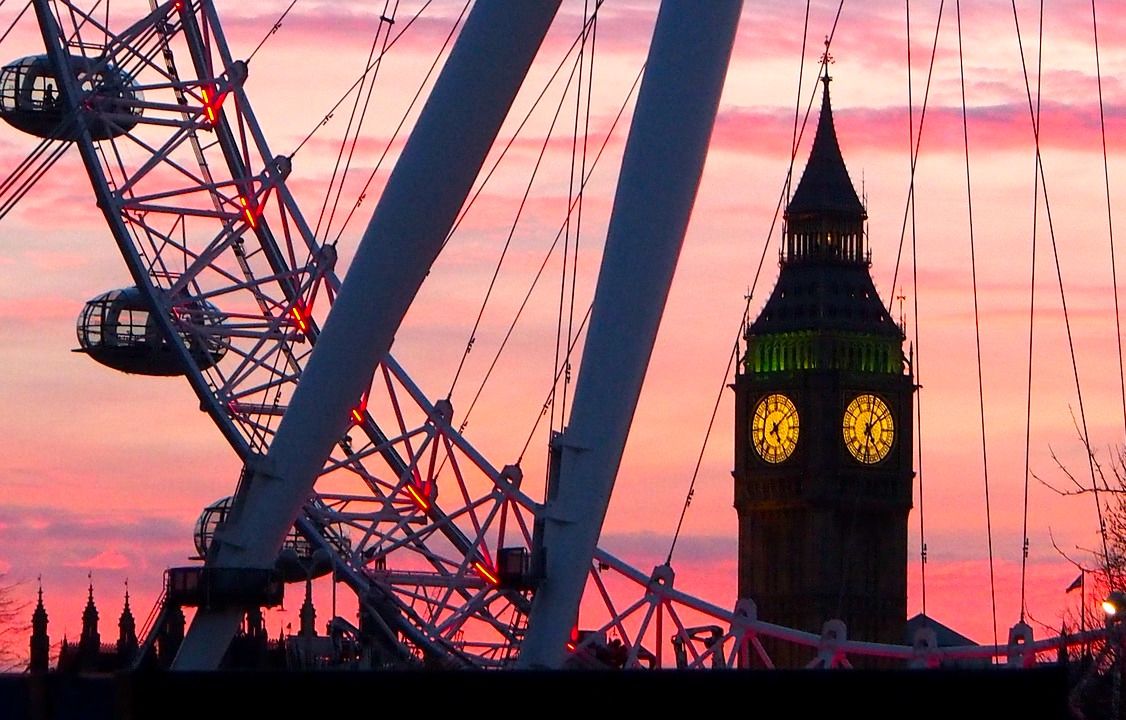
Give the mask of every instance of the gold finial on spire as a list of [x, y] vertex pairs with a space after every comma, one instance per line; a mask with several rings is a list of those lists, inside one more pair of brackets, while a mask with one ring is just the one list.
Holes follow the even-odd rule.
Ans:
[[827, 84], [832, 79], [828, 72], [828, 65], [836, 63], [829, 51], [830, 43], [830, 37], [826, 36], [824, 41], [825, 49], [824, 53], [820, 56], [820, 62], [822, 66], [822, 81]]

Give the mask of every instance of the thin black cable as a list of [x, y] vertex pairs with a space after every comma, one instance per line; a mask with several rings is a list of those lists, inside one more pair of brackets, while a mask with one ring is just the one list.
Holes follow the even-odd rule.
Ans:
[[944, 10], [944, 1], [939, 4], [917, 133], [915, 132], [914, 115], [909, 3], [907, 9], [908, 100], [909, 110], [909, 184], [888, 305], [889, 313], [896, 296], [898, 274], [907, 232], [908, 220], [910, 221], [912, 260], [912, 303], [915, 322], [913, 328], [914, 339], [910, 360], [915, 393], [915, 404], [916, 446], [919, 484], [920, 572], [922, 613], [926, 615], [926, 569], [928, 548], [926, 541], [923, 506], [924, 488], [922, 385], [921, 380], [921, 348], [919, 298], [917, 230], [915, 192], [916, 172], [936, 57]]
[[[817, 83], [815, 82], [809, 97], [797, 139], [793, 144], [786, 176], [777, 201], [771, 225], [767, 234], [751, 285], [748, 293], [748, 297], [753, 297], [763, 270], [766, 255], [770, 247], [770, 240], [776, 227], [788, 195], [788, 188], [791, 186], [794, 166], [801, 140], [804, 136], [804, 132], [807, 126], [813, 103], [817, 96]], [[826, 59], [831, 46], [843, 7], [844, 0], [840, 0], [831, 30], [826, 40]]]
[[[795, 99], [795, 107], [791, 146], [791, 158], [796, 157], [799, 135], [799, 125], [801, 93], [804, 81], [804, 61], [807, 48], [810, 8], [811, 2], [807, 0], [803, 26], [803, 34], [799, 65], [798, 90]], [[785, 183], [786, 200], [787, 206], [790, 199], [790, 192], [792, 184], [792, 174], [787, 176]], [[748, 303], [748, 310], [743, 315], [748, 315], [749, 309]]]
[[[790, 189], [792, 184], [793, 170], [801, 139], [807, 125], [813, 102], [816, 97], [817, 86], [815, 82], [803, 117], [800, 104], [804, 74], [804, 63], [808, 34], [810, 2], [807, 0], [803, 31], [803, 38], [799, 64], [799, 74], [795, 105], [794, 126], [788, 169], [776, 205], [771, 225], [766, 236], [752, 283], [745, 298], [745, 303], [733, 347], [703, 440], [665, 563], [670, 565], [688, 509], [691, 504], [703, 459], [722, 397], [732, 371], [732, 366], [737, 360], [739, 349], [749, 322], [750, 305], [762, 271], [771, 240], [784, 204], [788, 204]], [[840, 1], [829, 35], [826, 39], [826, 49], [821, 68], [827, 68], [830, 47], [843, 7], [843, 0]]]
[[[547, 94], [562, 70], [571, 54], [577, 47], [581, 49], [580, 41], [584, 41], [587, 29], [594, 20], [603, 0], [598, 0], [593, 15], [584, 25], [583, 31], [578, 35], [564, 54], [525, 115], [463, 207], [443, 242], [441, 248], [445, 248], [477, 201], [483, 191]], [[468, 356], [475, 342], [477, 326], [481, 320], [479, 315], [453, 377], [447, 398], [451, 396]], [[570, 73], [565, 84], [562, 97], [566, 98], [566, 93], [575, 75], [577, 64], [580, 60], [576, 60], [576, 64], [572, 64]], [[574, 202], [569, 202], [567, 212], [561, 232], [569, 226], [575, 207]], [[615, 126], [625, 106], [624, 103], [614, 124]], [[581, 188], [578, 201], [581, 205]], [[553, 119], [552, 128], [557, 120]], [[557, 119], [559, 110], [555, 113]]]
[[[42, 157], [47, 154], [49, 149], [52, 154], [56, 151], [50, 147], [55, 143], [56, 138], [44, 138], [38, 142], [35, 147], [0, 183], [0, 197], [6, 194], [14, 187], [19, 188], [18, 182], [22, 180], [23, 176], [29, 172], [34, 173]], [[69, 126], [71, 122], [64, 125]]]
[[[323, 197], [322, 204], [312, 233], [315, 237], [320, 236], [320, 229], [328, 209], [328, 205], [333, 193], [348, 144], [349, 140], [352, 136], [353, 126], [360, 107], [364, 86], [368, 82], [367, 69], [373, 66], [373, 59], [379, 47], [379, 42], [384, 24], [382, 19], [378, 23], [376, 33], [373, 38], [368, 56], [364, 63], [365, 70], [363, 75], [364, 81], [357, 90], [344, 135], [341, 140], [328, 186]], [[344, 178], [341, 177], [339, 190], [335, 193], [337, 202], [343, 190]], [[326, 236], [331, 226], [331, 218], [325, 231]], [[371, 78], [370, 88], [374, 88], [374, 78]], [[337, 208], [334, 202], [333, 211]], [[357, 127], [356, 138], [359, 135]]]
[[[337, 243], [343, 235], [348, 225], [365, 198], [371, 185], [382, 166], [399, 134], [403, 129], [414, 107], [420, 99], [426, 85], [434, 71], [447, 45], [451, 41], [469, 6], [467, 1], [456, 21], [420, 85], [383, 150], [357, 197], [356, 201], [350, 209], [332, 243]], [[389, 50], [421, 13], [421, 9], [408, 23], [407, 27], [397, 35], [388, 46]], [[326, 122], [331, 115], [325, 118]]]
[[717, 395], [700, 450], [697, 457], [689, 487], [667, 555], [665, 565], [671, 565], [672, 559], [686, 515], [694, 495], [695, 487], [707, 446], [727, 384], [738, 358], [743, 330], [746, 326], [750, 305], [750, 295], [746, 299], [746, 305], [736, 335], [736, 340], [728, 359], [719, 392]]
[[[568, 213], [565, 222], [564, 241], [557, 311], [555, 340], [553, 347], [554, 356], [552, 366], [553, 375], [558, 378], [560, 356], [563, 343], [563, 316], [564, 312], [567, 274], [569, 256], [570, 222], [571, 213]], [[581, 90], [581, 67], [580, 68], [580, 79], [576, 90], [574, 122], [568, 182], [567, 206], [570, 207], [574, 199], [575, 170], [578, 139], [578, 125], [580, 116]], [[554, 431], [556, 405], [553, 400], [550, 404], [551, 417], [549, 427]], [[581, 66], [583, 49], [580, 47], [578, 62]], [[561, 417], [560, 428], [565, 419]], [[584, 18], [586, 9], [584, 5]]]
[[292, 9], [298, 0], [292, 0], [292, 1], [267, 33], [263, 37], [247, 58], [245, 62], [249, 64], [253, 57], [269, 38], [276, 34], [281, 27], [285, 18]]
[[[580, 192], [576, 212], [576, 228], [573, 252], [567, 335], [569, 339], [568, 347], [574, 344], [574, 320], [577, 289], [578, 263], [585, 195]], [[598, 21], [596, 16], [591, 23], [590, 57], [588, 74], [590, 78], [586, 87], [587, 92], [580, 177], [585, 177], [588, 150], [595, 55], [597, 44]], [[570, 352], [565, 358], [565, 365], [561, 418], [566, 416], [569, 385], [571, 376]]]
[[60, 140], [63, 136], [72, 131], [79, 118], [72, 112], [54, 128], [50, 136], [42, 139], [36, 146], [0, 183], [0, 219], [6, 217], [61, 157], [74, 142]]
[[[521, 463], [536, 434], [540, 420], [546, 415], [549, 404], [553, 402], [553, 397], [556, 387], [559, 383], [564, 368], [560, 366], [553, 381], [551, 390], [535, 420], [516, 461], [518, 467]], [[589, 304], [583, 319], [579, 325], [572, 340], [567, 349], [567, 357], [572, 353], [590, 317], [593, 307], [593, 301]]]
[[1026, 93], [1033, 122], [1037, 167], [1043, 192], [1045, 211], [1048, 223], [1066, 331], [1080, 414], [1082, 439], [1087, 455], [1093, 496], [1095, 501], [1103, 550], [1103, 564], [1108, 576], [1111, 572], [1110, 559], [1105, 518], [1100, 499], [1094, 464], [1094, 458], [1090, 442], [1073, 339], [1063, 283], [1062, 274], [1046, 182], [1046, 175], [1043, 165], [1039, 139], [1039, 129], [1034, 110], [1024, 54], [1015, 0], [1011, 0], [1026, 89]]
[[[464, 351], [446, 396], [447, 401], [451, 398], [468, 356], [476, 339], [476, 335], [495, 286], [508, 251], [515, 236], [516, 229], [521, 218], [553, 135], [554, 130], [566, 101], [566, 91], [561, 96], [542, 144], [510, 228], [473, 326]], [[569, 212], [564, 226], [569, 225]]]
[[[943, 15], [944, 1], [939, 4], [938, 16], [931, 53], [920, 116], [918, 132], [914, 140], [914, 145], [910, 161], [910, 175], [907, 201], [905, 205], [899, 245], [893, 275], [892, 286], [893, 294], [898, 281], [898, 274], [902, 256], [910, 210], [914, 204], [915, 181], [917, 162], [920, 149], [924, 124], [929, 102], [929, 96], [937, 50], [937, 44]], [[889, 301], [888, 308], [891, 312], [891, 303], [893, 299]]]
[[[8, 37], [19, 21], [31, 6], [30, 0], [18, 14], [11, 24], [0, 37], [0, 43]], [[2, 4], [2, 0], [0, 0], [0, 4]]]
[[[442, 245], [442, 250], [457, 231], [462, 223], [507, 154], [525, 127], [538, 105], [543, 99], [565, 65], [570, 55], [580, 44], [584, 34], [579, 33], [562, 57], [529, 110], [503, 148], [488, 171], [470, 196], [461, 211]], [[603, 0], [598, 0], [592, 20], [595, 17]]]
[[[360, 99], [363, 86], [357, 91], [356, 98], [333, 172], [334, 180], [350, 133], [351, 141], [333, 202], [325, 227], [324, 235], [328, 236], [342, 196], [345, 181], [349, 174], [361, 133], [371, 102], [382, 61], [388, 50], [391, 30], [398, 7], [398, 0], [389, 14], [390, 0], [385, 0], [385, 6], [368, 58], [368, 66], [371, 70], [370, 80], [367, 84], [367, 91], [360, 109]], [[372, 58], [379, 43], [381, 32], [385, 26], [387, 31], [382, 33], [383, 45], [373, 63]], [[325, 208], [323, 204], [314, 235], [318, 234]], [[326, 206], [332, 186], [332, 180], [325, 198]], [[355, 131], [351, 130], [355, 120]], [[357, 109], [359, 113], [358, 121], [356, 119]]]
[[[394, 6], [388, 14], [387, 10], [390, 5], [390, 0], [385, 3], [384, 12], [380, 20], [386, 22], [387, 29], [383, 37], [383, 46], [379, 55], [375, 60], [375, 65], [361, 112], [360, 117], [345, 164], [344, 171], [345, 177], [349, 174], [360, 136], [361, 130], [369, 109], [379, 71], [382, 66], [382, 60], [386, 55], [390, 46], [391, 36], [391, 31], [398, 9], [398, 0], [394, 0]], [[343, 177], [328, 220], [328, 227], [333, 223], [343, 189]], [[326, 236], [328, 231], [326, 226]]]
[[[1030, 285], [1029, 347], [1028, 370], [1026, 393], [1026, 424], [1022, 546], [1021, 605], [1021, 618], [1023, 622], [1026, 611], [1027, 560], [1029, 552], [1028, 522], [1029, 492], [1031, 473], [1030, 447], [1031, 449], [1032, 389], [1034, 357], [1035, 292], [1036, 288], [1036, 255], [1038, 235], [1038, 216], [1040, 185], [1040, 176], [1038, 170], [1038, 159], [1034, 159], [1034, 180]], [[1037, 84], [1034, 123], [1037, 128], [1040, 121], [1043, 52], [1038, 54], [1037, 71]], [[1042, 50], [1043, 21], [1042, 4], [1039, 19], [1039, 43]]]
[[958, 50], [965, 160], [965, 170], [968, 222], [975, 329], [975, 339], [981, 432], [984, 490], [987, 530], [987, 537], [992, 615], [993, 623], [994, 645], [998, 645], [998, 631], [995, 576], [987, 451], [983, 373], [978, 288], [976, 272], [976, 254], [973, 215], [971, 173], [968, 133], [968, 117], [965, 90], [965, 77], [962, 28], [960, 10], [960, 0], [955, 0], [958, 40]]
[[[457, 30], [468, 9], [470, 0], [467, 1], [439, 50], [399, 124], [387, 147], [384, 151], [385, 156], [399, 131], [405, 123], [410, 112], [422, 94], [427, 82], [434, 71], [446, 48], [455, 35]], [[315, 134], [331, 120], [336, 111], [350, 95], [355, 90], [364, 82], [368, 72], [371, 68], [364, 68], [363, 73], [356, 79], [322, 118], [305, 136], [290, 153], [289, 157], [293, 158]], [[414, 15], [406, 23], [403, 28], [387, 46], [389, 51], [418, 19], [433, 1], [427, 0]]]
[[[575, 108], [569, 169], [567, 206], [570, 208], [575, 199], [576, 167], [576, 160], [578, 153], [579, 125], [582, 114], [583, 67], [587, 41], [587, 22], [589, 18], [589, 3], [584, 0], [584, 26], [583, 37], [578, 56], [578, 80], [575, 93]], [[558, 303], [556, 331], [554, 346], [553, 373], [555, 377], [559, 376], [561, 350], [564, 346], [563, 333], [563, 323], [567, 284], [569, 255], [571, 212], [566, 218]], [[551, 394], [550, 411], [551, 415], [549, 430], [555, 430], [556, 404]], [[573, 314], [569, 319], [568, 331], [566, 345], [570, 343], [573, 320]], [[566, 415], [564, 398], [559, 427], [562, 430]], [[583, 177], [583, 172], [579, 170], [579, 179]], [[569, 382], [569, 372], [564, 382]], [[587, 144], [584, 136], [584, 150]]]
[[[468, 423], [469, 416], [482, 393], [518, 321], [563, 233], [563, 226], [561, 225], [538, 270], [484, 377], [469, 407], [459, 428], [459, 432], [463, 431]], [[629, 103], [636, 91], [646, 67], [642, 66], [635, 78], [605, 136], [602, 143], [591, 164], [590, 170], [578, 192], [580, 196], [598, 164], [603, 152], [608, 145]], [[532, 427], [533, 435], [547, 407], [546, 402]], [[556, 391], [554, 383], [548, 398], [551, 402], [551, 394]], [[574, 211], [574, 205], [568, 209], [568, 214]], [[524, 456], [522, 450], [520, 457]], [[528, 449], [526, 444], [524, 450]]]
[[1123, 410], [1124, 427], [1126, 427], [1126, 369], [1124, 369], [1124, 358], [1118, 294], [1112, 210], [1106, 132], [1105, 114], [1101, 75], [1101, 65], [1098, 40], [1096, 6], [1095, 0], [1091, 0], [1092, 21], [1099, 105], [1101, 140], [1103, 160], [1105, 193], [1107, 206], [1107, 217], [1115, 314], [1120, 382]]
[[[47, 157], [36, 166], [26, 165], [19, 171], [20, 175], [30, 171], [30, 175], [22, 180], [19, 185], [14, 185], [18, 178], [11, 176], [5, 182], [2, 192], [7, 195], [0, 200], [0, 219], [6, 217], [48, 171], [65, 153], [72, 143], [64, 142], [51, 147], [46, 143], [41, 144], [35, 151], [37, 157], [46, 153]], [[16, 188], [8, 195], [8, 189], [13, 186]]]
[[[913, 308], [915, 320], [914, 330], [914, 340], [910, 360], [910, 369], [915, 387], [915, 417], [911, 419], [916, 425], [915, 437], [918, 467], [920, 559], [921, 609], [925, 617], [927, 608], [926, 597], [927, 584], [926, 579], [927, 549], [924, 516], [924, 501], [921, 393], [917, 392], [921, 385], [918, 363], [914, 351], [919, 342], [918, 301], [918, 287], [914, 287]], [[910, 160], [915, 146], [914, 133], [914, 119], [911, 42], [910, 0], [906, 1], [907, 86], [908, 98], [909, 138], [908, 154], [912, 178], [914, 174], [914, 164]], [[895, 288], [894, 283], [892, 287], [893, 301], [895, 296]], [[909, 198], [913, 198], [913, 194], [909, 194]]]

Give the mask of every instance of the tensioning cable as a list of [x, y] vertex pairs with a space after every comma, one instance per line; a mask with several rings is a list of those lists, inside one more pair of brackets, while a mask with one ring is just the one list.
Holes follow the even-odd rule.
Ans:
[[[803, 115], [801, 111], [801, 101], [804, 79], [804, 63], [808, 39], [810, 4], [807, 0], [803, 25], [803, 36], [799, 64], [798, 84], [795, 103], [793, 132], [788, 167], [757, 265], [750, 288], [747, 293], [735, 338], [705, 432], [666, 559], [666, 564], [671, 564], [672, 559], [687, 512], [691, 504], [702, 463], [723, 396], [735, 365], [738, 361], [739, 350], [749, 321], [750, 305], [757, 287], [774, 232], [789, 200], [794, 166], [802, 137], [807, 126], [813, 103], [817, 95], [817, 84], [820, 78], [814, 83]], [[822, 66], [823, 71], [829, 59], [829, 50], [842, 13], [844, 0], [840, 0], [830, 31], [826, 38]]]
[[986, 431], [983, 372], [978, 288], [976, 266], [976, 256], [969, 142], [968, 135], [968, 118], [965, 87], [965, 72], [960, 4], [960, 0], [955, 0], [958, 43], [958, 52], [964, 151], [969, 247], [970, 251], [977, 373], [985, 506], [993, 632], [994, 645], [998, 645], [998, 628], [994, 561]]
[[1115, 314], [1116, 334], [1121, 394], [1122, 398], [1124, 429], [1126, 427], [1126, 370], [1124, 370], [1124, 361], [1117, 282], [1113, 221], [1106, 132], [1105, 109], [1102, 84], [1101, 64], [1098, 37], [1098, 24], [1095, 0], [1091, 0], [1092, 25], [1099, 107], [1101, 146], [1103, 161], [1105, 195], [1107, 208], [1107, 221]]
[[1036, 169], [1042, 191], [1045, 211], [1051, 243], [1062, 309], [1079, 408], [1081, 437], [1087, 457], [1092, 492], [1096, 507], [1103, 553], [1102, 564], [1109, 577], [1111, 566], [1106, 523], [1099, 493], [1093, 453], [1091, 447], [1074, 343], [1059, 257], [1040, 144], [1040, 127], [1033, 101], [1015, 0], [1011, 2], [1027, 98], [1035, 145]]

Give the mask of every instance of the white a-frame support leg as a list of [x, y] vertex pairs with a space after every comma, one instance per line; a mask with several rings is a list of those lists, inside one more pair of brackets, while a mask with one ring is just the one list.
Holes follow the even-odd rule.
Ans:
[[518, 665], [525, 668], [556, 668], [562, 664], [568, 635], [575, 622], [580, 602], [699, 183], [740, 14], [742, 0], [662, 0], [625, 152], [567, 431], [559, 437], [560, 469], [553, 496], [548, 498], [543, 536], [545, 576], [534, 600]]

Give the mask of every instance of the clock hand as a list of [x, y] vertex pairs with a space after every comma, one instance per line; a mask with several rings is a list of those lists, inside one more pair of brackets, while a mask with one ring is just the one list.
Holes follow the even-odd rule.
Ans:
[[871, 431], [872, 423], [868, 422], [865, 426], [865, 441], [862, 453], [865, 460], [867, 460], [870, 456], [869, 448], [873, 438]]

